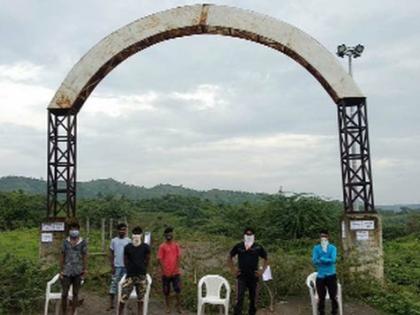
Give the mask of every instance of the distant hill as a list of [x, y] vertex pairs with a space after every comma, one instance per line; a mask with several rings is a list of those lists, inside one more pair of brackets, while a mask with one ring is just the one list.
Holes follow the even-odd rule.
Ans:
[[377, 209], [385, 211], [390, 211], [399, 212], [401, 211], [410, 209], [411, 210], [420, 210], [420, 204], [396, 204], [392, 205], [380, 205], [376, 206]]
[[[85, 198], [83, 199], [111, 196], [124, 196], [129, 199], [137, 200], [142, 199], [158, 198], [169, 194], [176, 195], [197, 197], [203, 199], [207, 199], [215, 203], [234, 204], [240, 204], [246, 202], [254, 203], [263, 201], [268, 194], [262, 193], [255, 193], [214, 189], [206, 191], [200, 191], [180, 186], [175, 186], [168, 184], [162, 184], [149, 188], [131, 185], [110, 178], [108, 179], [99, 179], [86, 182], [78, 182], [77, 190], [78, 198]], [[34, 194], [46, 194], [46, 181], [42, 179], [38, 179], [25, 177], [11, 176], [0, 177], [0, 191], [5, 192], [16, 191], [20, 190], [27, 193]]]

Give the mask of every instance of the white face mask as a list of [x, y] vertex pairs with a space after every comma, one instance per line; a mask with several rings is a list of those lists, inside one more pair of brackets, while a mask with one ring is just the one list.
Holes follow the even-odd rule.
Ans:
[[327, 252], [327, 248], [329, 243], [328, 239], [325, 237], [321, 237], [321, 241], [320, 241], [322, 249], [325, 252]]
[[132, 241], [133, 245], [137, 247], [137, 246], [141, 245], [142, 241], [142, 234], [133, 234], [132, 237]]
[[244, 237], [244, 241], [245, 245], [247, 248], [251, 247], [255, 240], [255, 235], [246, 235], [245, 233]]

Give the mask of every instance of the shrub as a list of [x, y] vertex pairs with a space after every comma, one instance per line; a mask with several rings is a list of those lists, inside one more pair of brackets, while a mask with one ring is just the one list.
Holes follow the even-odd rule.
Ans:
[[34, 310], [40, 307], [44, 300], [44, 292], [46, 283], [52, 274], [50, 270], [41, 271], [39, 264], [35, 264], [30, 260], [26, 258], [18, 258], [7, 253], [4, 257], [0, 258], [0, 264], [3, 268], [0, 268], [0, 313], [10, 314], [11, 313], [17, 313], [32, 314]]

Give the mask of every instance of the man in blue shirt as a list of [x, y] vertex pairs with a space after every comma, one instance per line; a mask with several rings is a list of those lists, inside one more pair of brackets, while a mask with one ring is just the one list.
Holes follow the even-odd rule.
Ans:
[[110, 295], [110, 307], [106, 310], [110, 310], [114, 308], [114, 298], [117, 293], [118, 288], [118, 284], [121, 279], [126, 272], [126, 269], [124, 263], [124, 249], [127, 244], [131, 243], [131, 239], [127, 237], [127, 226], [124, 222], [117, 225], [118, 233], [118, 237], [114, 237], [111, 242], [110, 247], [110, 261], [112, 273], [112, 277], [110, 289], [109, 293]]
[[325, 302], [326, 290], [328, 290], [332, 305], [332, 315], [337, 315], [338, 310], [337, 293], [336, 261], [337, 255], [337, 250], [335, 246], [329, 243], [329, 234], [327, 230], [321, 230], [320, 235], [320, 243], [314, 246], [312, 254], [312, 261], [317, 270], [316, 287], [319, 299], [318, 304], [318, 309], [319, 315], [325, 315]]

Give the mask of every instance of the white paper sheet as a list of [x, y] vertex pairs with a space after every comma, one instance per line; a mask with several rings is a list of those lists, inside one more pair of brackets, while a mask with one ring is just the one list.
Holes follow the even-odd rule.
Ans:
[[263, 281], [267, 281], [272, 280], [272, 275], [270, 266], [267, 266], [267, 267], [265, 271], [262, 276]]
[[51, 233], [41, 233], [41, 242], [45, 243], [49, 243], [53, 241], [53, 234]]
[[356, 239], [360, 241], [361, 240], [368, 240], [369, 238], [369, 232], [367, 231], [356, 231]]
[[148, 244], [149, 246], [151, 242], [151, 232], [145, 232], [144, 241], [144, 243]]
[[63, 231], [65, 230], [65, 226], [64, 222], [54, 222], [50, 223], [42, 223], [42, 231], [48, 231], [46, 232], [55, 231]]
[[374, 230], [375, 226], [375, 225], [373, 220], [354, 220], [350, 221], [350, 229], [353, 230]]

